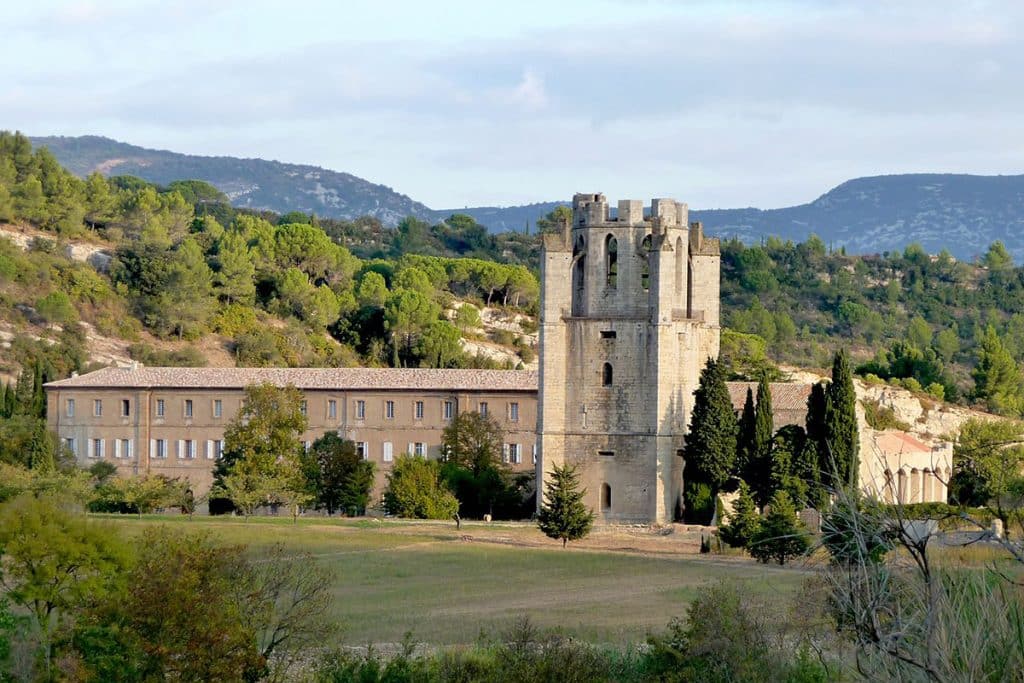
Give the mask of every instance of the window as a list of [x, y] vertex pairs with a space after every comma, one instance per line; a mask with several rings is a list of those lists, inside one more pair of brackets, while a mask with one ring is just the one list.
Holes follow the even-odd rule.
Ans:
[[610, 484], [605, 483], [602, 485], [601, 502], [601, 506], [602, 510], [607, 511], [611, 510], [612, 501]]
[[536, 465], [538, 461], [538, 446], [535, 442], [532, 447], [532, 464]]
[[189, 418], [193, 418], [193, 401], [190, 399], [186, 399], [184, 402], [184, 417]]
[[385, 419], [394, 419], [394, 401], [389, 400], [385, 402]]
[[186, 459], [195, 459], [195, 441], [191, 440], [179, 440], [178, 445], [178, 457]]
[[162, 399], [157, 399], [156, 404], [156, 416], [162, 418], [165, 414], [165, 401]]
[[360, 459], [365, 460], [369, 460], [369, 450], [367, 442], [356, 442], [356, 452]]
[[214, 454], [216, 459], [220, 459], [223, 457], [224, 449], [224, 439], [214, 440]]
[[328, 400], [328, 419], [337, 419], [337, 402], [334, 400]]
[[76, 442], [74, 438], [66, 438], [62, 441], [64, 442], [64, 446], [72, 455], [77, 455]]
[[478, 411], [482, 418], [488, 416], [488, 402], [480, 402], [478, 406]]
[[307, 411], [308, 407], [307, 402], [306, 400], [302, 400], [300, 403], [300, 411], [303, 416], [307, 415]]
[[66, 415], [69, 417], [74, 417], [75, 413], [75, 399], [66, 399]]
[[153, 456], [156, 458], [163, 459], [167, 457], [167, 449], [166, 440], [162, 439], [155, 439], [153, 442]]
[[510, 421], [515, 422], [519, 422], [519, 406], [518, 402], [511, 402], [509, 405], [509, 411], [508, 416]]
[[449, 420], [453, 419], [454, 405], [452, 401], [444, 401], [443, 406], [443, 417], [445, 420]]
[[131, 459], [133, 455], [132, 450], [132, 441], [128, 439], [115, 440], [115, 458], [120, 458]]
[[392, 462], [393, 458], [393, 444], [390, 442], [384, 442], [383, 447], [382, 458], [383, 462]]
[[603, 364], [602, 373], [602, 385], [607, 387], [612, 385], [613, 381], [613, 369], [611, 364], [607, 362]]
[[521, 448], [520, 444], [513, 443], [511, 444], [507, 444], [508, 448], [508, 462], [512, 464], [520, 464], [522, 459], [521, 452]]
[[94, 399], [94, 416], [102, 416], [102, 400], [98, 399]]
[[103, 439], [99, 438], [92, 440], [92, 451], [91, 455], [95, 458], [103, 458]]
[[608, 457], [612, 457], [615, 455], [614, 451], [610, 450], [599, 450], [598, 453], [599, 456]]
[[365, 400], [356, 400], [356, 420], [365, 420]]
[[600, 337], [603, 339], [615, 339], [617, 335], [615, 330], [602, 330], [600, 333]]
[[123, 417], [130, 417], [130, 399], [121, 399], [121, 411], [120, 415]]
[[414, 449], [413, 454], [419, 457], [425, 457], [426, 453], [425, 444], [421, 442], [415, 442], [414, 445]]
[[649, 291], [650, 283], [650, 254], [652, 243], [652, 239], [651, 235], [647, 235], [642, 241], [641, 246], [641, 255], [642, 259], [641, 272], [641, 286], [644, 292]]
[[611, 235], [607, 235], [605, 242], [606, 270], [606, 283], [609, 288], [613, 289], [617, 288], [617, 240]]
[[415, 420], [422, 420], [424, 415], [424, 405], [423, 401], [416, 401], [414, 410]]
[[213, 402], [213, 418], [221, 418], [223, 413], [222, 406], [222, 400], [216, 398]]

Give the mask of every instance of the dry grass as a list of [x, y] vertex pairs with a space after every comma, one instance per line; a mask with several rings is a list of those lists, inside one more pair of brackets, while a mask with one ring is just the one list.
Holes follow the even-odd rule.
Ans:
[[747, 582], [754, 592], [770, 601], [785, 601], [796, 592], [804, 576], [802, 571], [759, 565], [738, 557], [699, 556], [692, 553], [696, 543], [686, 534], [662, 536], [638, 530], [596, 533], [586, 542], [564, 551], [531, 526], [466, 524], [458, 532], [452, 524], [301, 519], [297, 525], [278, 519], [241, 520], [220, 518], [147, 517], [143, 519], [115, 518], [115, 523], [129, 533], [138, 533], [146, 524], [163, 523], [207, 531], [225, 542], [247, 544], [256, 552], [278, 542], [300, 554], [308, 553], [335, 572], [333, 613], [344, 629], [342, 640], [351, 645], [398, 642], [408, 630], [418, 640], [435, 644], [471, 643], [481, 634], [505, 630], [516, 618], [526, 615], [540, 628], [554, 628], [588, 641], [617, 644], [642, 641], [649, 632], [662, 630], [673, 616], [684, 615], [688, 604], [706, 582], [728, 578]]

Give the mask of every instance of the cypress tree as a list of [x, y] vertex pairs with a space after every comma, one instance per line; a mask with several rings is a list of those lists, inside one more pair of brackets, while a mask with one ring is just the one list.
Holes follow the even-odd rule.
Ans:
[[562, 466], [554, 465], [550, 478], [545, 484], [544, 502], [538, 513], [538, 525], [541, 531], [551, 538], [561, 540], [564, 548], [569, 540], [577, 540], [587, 535], [591, 529], [594, 519], [594, 513], [586, 507], [583, 501], [587, 490], [580, 490], [578, 475], [574, 467], [567, 465]]
[[766, 374], [762, 374], [758, 384], [755, 408], [754, 441], [753, 456], [748, 467], [747, 482], [751, 487], [755, 501], [762, 507], [767, 503], [774, 489], [771, 481], [772, 465], [773, 413], [771, 393]]
[[15, 387], [8, 383], [4, 406], [3, 410], [6, 417], [8, 418], [13, 417], [16, 411], [16, 394]]
[[33, 375], [33, 381], [31, 407], [31, 416], [38, 418], [45, 418], [46, 412], [46, 405], [45, 392], [43, 386], [45, 384], [46, 378], [43, 370], [42, 363], [36, 363]]
[[11, 413], [8, 408], [9, 384], [5, 383], [0, 386], [0, 418], [7, 419], [11, 417]]
[[851, 369], [845, 350], [841, 349], [835, 354], [832, 371], [832, 381], [828, 386], [826, 393], [825, 421], [827, 446], [831, 454], [836, 480], [831, 483], [836, 487], [848, 486], [855, 489], [858, 484], [858, 430], [855, 411], [856, 398]]
[[695, 402], [684, 452], [688, 474], [700, 481], [709, 484], [714, 494], [725, 484], [734, 468], [737, 450], [737, 438], [738, 426], [726, 385], [723, 366], [710, 357], [701, 374], [698, 388], [695, 393]]
[[744, 405], [738, 424], [737, 458], [734, 471], [738, 477], [746, 481], [748, 474], [748, 468], [754, 457], [755, 449], [755, 409], [752, 389], [748, 387]]

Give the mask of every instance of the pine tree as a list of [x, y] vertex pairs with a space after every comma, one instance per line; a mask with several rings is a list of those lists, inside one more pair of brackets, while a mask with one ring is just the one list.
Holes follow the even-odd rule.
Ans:
[[856, 406], [856, 397], [850, 365], [845, 351], [841, 349], [835, 354], [832, 372], [832, 381], [828, 386], [826, 393], [825, 421], [827, 446], [831, 456], [830, 462], [834, 463], [835, 481], [831, 482], [835, 488], [847, 486], [856, 489], [858, 484], [858, 430], [855, 410]]
[[728, 523], [720, 528], [719, 535], [724, 542], [733, 547], [745, 547], [761, 527], [761, 520], [749, 488], [745, 482], [741, 482], [739, 486], [739, 494], [733, 506], [733, 511]]
[[215, 277], [219, 296], [228, 303], [240, 303], [252, 305], [255, 297], [255, 266], [244, 238], [237, 231], [227, 231], [220, 241], [218, 254], [219, 270]]
[[686, 468], [689, 476], [710, 485], [713, 493], [717, 492], [727, 480], [733, 470], [736, 456], [738, 426], [726, 385], [723, 365], [710, 358], [701, 373], [699, 386], [695, 393], [695, 402], [685, 448]]
[[810, 546], [810, 540], [801, 523], [797, 520], [795, 510], [788, 494], [783, 490], [779, 490], [773, 496], [769, 504], [770, 509], [760, 528], [751, 539], [747, 549], [751, 556], [764, 564], [774, 559], [782, 566], [789, 560], [805, 553]]
[[975, 383], [973, 398], [984, 401], [989, 409], [1000, 414], [1016, 416], [1024, 409], [1024, 397], [1021, 392], [1024, 380], [1020, 369], [993, 326], [989, 325], [979, 343], [977, 353], [977, 364], [971, 373]]
[[163, 294], [163, 313], [174, 332], [179, 336], [199, 334], [205, 326], [216, 303], [212, 294], [212, 273], [206, 263], [199, 245], [191, 238], [186, 238], [175, 251], [169, 264]]
[[587, 491], [579, 489], [579, 479], [575, 467], [555, 465], [548, 480], [545, 484], [544, 502], [538, 514], [538, 525], [541, 531], [551, 538], [563, 540], [563, 549], [569, 540], [577, 540], [586, 536], [591, 529], [594, 519], [594, 513], [586, 508], [583, 501]]
[[771, 496], [774, 490], [771, 479], [772, 468], [773, 412], [771, 394], [766, 375], [762, 374], [757, 390], [755, 409], [753, 455], [749, 463], [746, 479], [752, 490], [755, 501], [762, 508]]
[[755, 449], [755, 409], [752, 389], [748, 387], [744, 405], [738, 424], [737, 457], [734, 470], [736, 476], [744, 480], [748, 475], [748, 468], [754, 457]]

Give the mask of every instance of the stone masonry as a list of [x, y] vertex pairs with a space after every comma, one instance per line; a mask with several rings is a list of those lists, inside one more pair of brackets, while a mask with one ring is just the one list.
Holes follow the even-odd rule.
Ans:
[[554, 464], [569, 463], [578, 466], [589, 506], [597, 513], [599, 523], [668, 523], [674, 520], [681, 501], [684, 440], [700, 372], [708, 357], [716, 357], [719, 349], [719, 284], [720, 256], [718, 240], [704, 237], [700, 223], [688, 223], [688, 205], [669, 199], [653, 199], [647, 216], [640, 200], [619, 201], [615, 218], [602, 194], [577, 194], [573, 200], [573, 220], [556, 234], [544, 234], [541, 261], [540, 374], [538, 421], [539, 455], [537, 465], [538, 491]]

